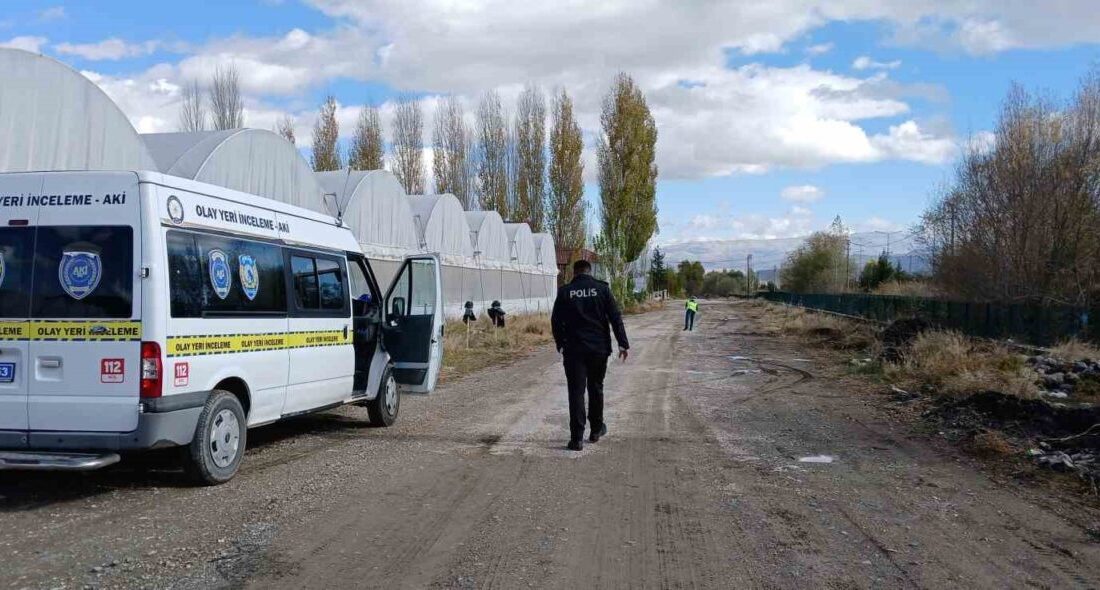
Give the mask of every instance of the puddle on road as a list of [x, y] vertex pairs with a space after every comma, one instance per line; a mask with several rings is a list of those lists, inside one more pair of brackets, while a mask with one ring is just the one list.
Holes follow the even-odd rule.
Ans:
[[815, 455], [798, 458], [799, 463], [813, 463], [828, 464], [834, 462], [834, 457], [830, 455]]

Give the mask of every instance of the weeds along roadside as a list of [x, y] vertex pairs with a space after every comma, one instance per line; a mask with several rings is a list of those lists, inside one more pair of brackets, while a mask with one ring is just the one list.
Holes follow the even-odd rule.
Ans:
[[767, 332], [799, 338], [814, 345], [843, 352], [850, 376], [876, 383], [893, 399], [895, 408], [920, 424], [920, 428], [983, 458], [996, 459], [1018, 474], [1050, 469], [1075, 476], [1067, 479], [1096, 497], [1100, 494], [1100, 349], [1074, 340], [1037, 354], [1026, 355], [1020, 348], [1003, 343], [967, 337], [957, 332], [932, 329], [920, 320], [899, 321], [884, 329], [870, 322], [759, 301], [754, 305], [762, 307]]

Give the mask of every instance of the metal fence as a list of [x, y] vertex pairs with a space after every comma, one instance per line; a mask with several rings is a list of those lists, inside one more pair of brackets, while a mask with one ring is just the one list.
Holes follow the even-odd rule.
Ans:
[[1036, 303], [963, 302], [929, 298], [862, 294], [803, 294], [779, 292], [761, 293], [762, 298], [775, 302], [822, 310], [887, 322], [900, 318], [920, 317], [941, 328], [957, 330], [969, 335], [997, 339], [1011, 339], [1021, 343], [1039, 346], [1049, 346], [1071, 338], [1100, 342], [1100, 311], [1087, 308]]

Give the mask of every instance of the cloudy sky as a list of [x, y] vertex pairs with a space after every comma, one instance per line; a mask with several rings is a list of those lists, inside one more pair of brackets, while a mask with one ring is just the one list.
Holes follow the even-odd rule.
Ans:
[[[349, 131], [362, 104], [388, 105], [400, 93], [422, 97], [430, 113], [437, 96], [454, 94], [471, 106], [485, 89], [497, 88], [509, 104], [525, 83], [565, 88], [575, 97], [591, 160], [600, 100], [616, 72], [630, 72], [645, 91], [659, 128], [661, 241], [798, 236], [824, 226], [837, 214], [857, 230], [898, 230], [913, 224], [937, 187], [947, 179], [959, 147], [969, 141], [988, 142], [998, 104], [1012, 81], [1065, 96], [1100, 55], [1100, 13], [1094, 0], [778, 0], [657, 0], [227, 0], [217, 3], [110, 1], [57, 3], [5, 0], [0, 23], [0, 43], [51, 55], [78, 68], [116, 100], [141, 132], [176, 130], [180, 85], [207, 77], [218, 63], [235, 63], [242, 74], [248, 127], [270, 128], [286, 112], [296, 118], [300, 146], [308, 143], [315, 110], [327, 93], [337, 97], [342, 128]], [[586, 194], [594, 201], [597, 190], [589, 183]]]

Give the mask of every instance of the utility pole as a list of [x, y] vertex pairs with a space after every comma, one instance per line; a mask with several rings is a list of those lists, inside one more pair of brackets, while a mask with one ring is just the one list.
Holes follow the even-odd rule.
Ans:
[[845, 292], [849, 292], [850, 288], [850, 247], [851, 245], [850, 236], [846, 238], [846, 251], [845, 260], [846, 264], [845, 277]]
[[749, 253], [746, 259], [746, 296], [751, 298], [751, 291], [752, 261], [753, 255]]

